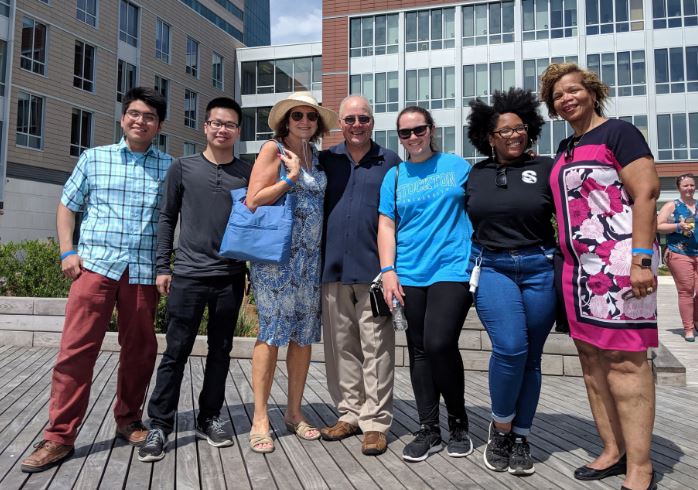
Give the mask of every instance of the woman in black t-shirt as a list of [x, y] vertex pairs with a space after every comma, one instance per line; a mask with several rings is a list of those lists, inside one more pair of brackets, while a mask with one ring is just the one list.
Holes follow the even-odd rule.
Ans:
[[[492, 107], [479, 99], [472, 101], [468, 136], [479, 152], [490, 157], [474, 166], [467, 185], [466, 207], [474, 229], [470, 266], [473, 270], [470, 284], [477, 287], [474, 297], [477, 312], [491, 340], [492, 348], [489, 369], [489, 383], [492, 406], [492, 420], [483, 461], [489, 469], [520, 475], [531, 474], [535, 471], [527, 439], [538, 403], [541, 385], [541, 357], [544, 343], [555, 320], [556, 300], [553, 276], [554, 232], [551, 220], [554, 210], [552, 195], [548, 181], [553, 161], [547, 157], [532, 157], [527, 151], [539, 135], [544, 122], [538, 111], [538, 102], [531, 92], [513, 88], [506, 92], [494, 92]], [[479, 281], [475, 280], [479, 268]]]

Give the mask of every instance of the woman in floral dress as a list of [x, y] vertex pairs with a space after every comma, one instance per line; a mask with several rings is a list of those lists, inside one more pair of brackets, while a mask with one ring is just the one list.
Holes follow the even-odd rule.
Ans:
[[575, 470], [575, 478], [582, 480], [594, 480], [613, 475], [626, 474], [624, 488], [637, 489], [656, 488], [650, 453], [655, 404], [654, 381], [647, 360], [647, 349], [658, 345], [656, 313], [656, 269], [658, 262], [658, 248], [655, 240], [656, 226], [656, 201], [659, 194], [659, 182], [651, 152], [641, 132], [629, 123], [604, 117], [604, 108], [608, 95], [608, 88], [595, 73], [584, 70], [573, 64], [551, 64], [541, 76], [541, 96], [551, 116], [564, 118], [574, 130], [574, 135], [562, 141], [559, 147], [550, 179], [556, 209], [560, 244], [564, 260], [561, 283], [565, 309], [572, 337], [578, 350], [592, 412], [603, 444], [603, 451], [595, 460]]
[[[284, 421], [288, 429], [302, 439], [313, 440], [320, 438], [319, 430], [307, 422], [301, 410], [301, 403], [311, 355], [311, 343], [320, 341], [320, 295], [321, 259], [320, 252], [322, 231], [324, 194], [327, 182], [325, 174], [318, 166], [317, 153], [312, 143], [336, 125], [337, 115], [331, 110], [321, 107], [309, 92], [297, 92], [274, 105], [269, 116], [269, 127], [273, 129], [275, 138], [263, 146], [252, 170], [247, 198], [247, 206], [253, 210], [259, 206], [272, 204], [288, 192], [295, 196], [291, 250], [288, 262], [283, 264], [252, 263], [250, 274], [259, 317], [259, 331], [253, 354], [252, 367], [252, 381], [255, 404], [254, 416], [250, 434], [250, 447], [254, 452], [266, 453], [275, 450], [269, 431], [268, 404], [279, 348], [287, 345], [288, 400]], [[285, 165], [288, 174], [280, 178], [280, 165]]]

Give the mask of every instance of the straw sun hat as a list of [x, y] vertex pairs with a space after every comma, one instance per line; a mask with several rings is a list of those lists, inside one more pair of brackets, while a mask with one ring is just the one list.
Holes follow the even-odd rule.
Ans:
[[276, 103], [272, 108], [269, 114], [268, 121], [268, 125], [272, 130], [277, 131], [278, 125], [282, 123], [287, 112], [295, 107], [302, 106], [309, 106], [317, 110], [320, 115], [327, 130], [338, 128], [338, 116], [335, 112], [320, 105], [310, 92], [303, 91], [293, 93], [286, 98]]

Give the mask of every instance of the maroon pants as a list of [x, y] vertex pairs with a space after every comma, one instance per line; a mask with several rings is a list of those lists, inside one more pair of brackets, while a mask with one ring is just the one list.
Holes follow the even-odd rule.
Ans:
[[158, 300], [158, 294], [155, 285], [128, 284], [128, 269], [118, 281], [84, 269], [82, 273], [72, 284], [66, 308], [66, 313], [59, 354], [53, 371], [49, 413], [49, 424], [44, 433], [44, 438], [61, 444], [73, 445], [88, 406], [94, 366], [115, 305], [118, 313], [118, 340], [121, 347], [114, 413], [117, 425], [121, 426], [141, 419], [143, 401], [154, 366], [157, 350], [157, 343], [154, 331], [154, 322]]

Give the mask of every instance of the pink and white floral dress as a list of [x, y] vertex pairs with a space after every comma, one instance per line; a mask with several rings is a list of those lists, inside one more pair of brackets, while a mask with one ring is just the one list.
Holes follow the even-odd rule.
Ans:
[[[642, 299], [623, 299], [623, 294], [631, 289], [630, 278], [632, 239], [632, 201], [625, 189], [619, 175], [622, 168], [641, 157], [652, 154], [640, 130], [625, 121], [611, 119], [584, 134], [569, 159], [564, 155], [570, 138], [561, 141], [550, 178], [556, 210], [561, 250], [564, 258], [562, 277], [562, 293], [571, 336], [603, 349], [630, 351], [641, 351], [658, 345], [656, 310], [656, 292]], [[655, 274], [659, 260], [658, 245], [654, 243], [653, 268]]]

